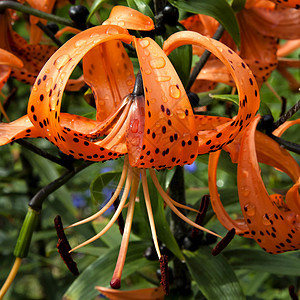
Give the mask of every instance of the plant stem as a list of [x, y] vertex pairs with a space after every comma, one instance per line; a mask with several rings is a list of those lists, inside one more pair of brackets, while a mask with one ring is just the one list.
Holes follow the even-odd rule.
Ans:
[[[186, 88], [187, 91], [189, 91], [196, 79], [202, 68], [203, 68], [211, 54], [212, 53], [207, 50], [206, 49], [200, 58], [200, 59], [196, 64], [191, 74], [188, 82]], [[222, 37], [224, 31], [224, 27], [220, 24], [213, 37], [213, 39], [218, 40]]]
[[59, 158], [44, 151], [32, 144], [26, 141], [26, 140], [21, 139], [14, 141], [17, 143], [31, 151], [51, 161], [64, 167], [68, 169], [72, 169], [73, 167], [71, 163], [62, 159]]
[[5, 295], [12, 283], [16, 275], [21, 264], [22, 260], [21, 258], [17, 257], [15, 260], [14, 264], [5, 282], [0, 291], [0, 299], [2, 299]]
[[300, 100], [292, 107], [276, 121], [274, 124], [276, 128], [280, 126], [281, 125], [295, 114], [300, 108]]
[[33, 8], [29, 7], [26, 6], [14, 1], [0, 1], [0, 12], [4, 11], [6, 9], [11, 9], [22, 12], [26, 14], [33, 15], [43, 19], [64, 25], [74, 27], [76, 27], [74, 23], [70, 20], [50, 14], [41, 11]]
[[39, 21], [36, 25], [53, 41], [58, 47], [59, 45], [59, 47], [63, 45], [63, 43], [58, 39], [57, 39], [53, 33], [49, 28]]
[[86, 162], [84, 163], [78, 167], [71, 170], [67, 170], [63, 175], [41, 189], [37, 193], [29, 202], [29, 206], [33, 209], [38, 211], [41, 210], [43, 202], [46, 198], [49, 195], [66, 183], [69, 180], [79, 172], [81, 171], [92, 164], [94, 162]]
[[[180, 293], [182, 295], [188, 295], [191, 291], [191, 282], [189, 272], [185, 264], [175, 257], [173, 262], [174, 272], [174, 282], [176, 293]], [[185, 191], [184, 176], [184, 171], [183, 167], [177, 166], [169, 187], [170, 189], [170, 197], [174, 200], [181, 204], [185, 205], [186, 203]], [[172, 214], [171, 225], [171, 229], [173, 233], [176, 240], [180, 243], [183, 239], [188, 233], [188, 228], [185, 222], [178, 218], [176, 215]], [[187, 211], [184, 210], [181, 212], [185, 215]]]

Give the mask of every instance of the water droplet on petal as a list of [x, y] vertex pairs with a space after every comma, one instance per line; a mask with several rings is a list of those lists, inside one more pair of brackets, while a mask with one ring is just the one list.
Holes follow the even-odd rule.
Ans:
[[145, 69], [145, 74], [150, 75], [152, 73], [150, 69]]
[[130, 139], [130, 144], [133, 146], [138, 146], [140, 142], [140, 138], [139, 137], [135, 137], [135, 138]]
[[262, 221], [263, 225], [267, 226], [271, 224], [270, 220], [264, 215], [262, 218], [263, 220]]
[[244, 186], [243, 185], [240, 189], [242, 195], [246, 197], [249, 196], [250, 192], [249, 188], [248, 188]]
[[117, 34], [120, 32], [116, 29], [117, 28], [111, 27], [106, 30], [106, 34], [112, 35]]
[[54, 79], [50, 78], [46, 81], [46, 85], [45, 88], [46, 92], [49, 92], [52, 86], [53, 80]]
[[153, 59], [150, 61], [150, 66], [154, 69], [159, 69], [164, 67], [166, 63], [164, 58], [162, 57], [158, 57]]
[[86, 44], [86, 40], [78, 40], [75, 44], [76, 49], [78, 47], [80, 47]]
[[140, 40], [139, 42], [142, 48], [145, 48], [149, 46], [150, 42], [148, 40], [144, 39]]
[[35, 84], [32, 89], [35, 93], [38, 89], [38, 88]]
[[124, 21], [120, 21], [120, 23], [119, 21], [117, 25], [121, 27], [124, 27], [125, 26], [125, 22]]
[[254, 216], [256, 212], [256, 208], [254, 204], [253, 203], [249, 203], [245, 205], [244, 208], [246, 214], [251, 217], [252, 216]]
[[181, 96], [181, 92], [178, 86], [174, 85], [171, 85], [169, 89], [170, 95], [172, 97], [176, 99], [177, 99]]
[[170, 80], [172, 78], [169, 76], [159, 76], [154, 79], [158, 82], [165, 82]]
[[129, 80], [125, 82], [127, 83], [126, 84], [129, 86], [131, 86], [133, 83], [133, 81]]
[[185, 119], [186, 115], [184, 111], [182, 109], [178, 109], [177, 111], [176, 109], [176, 113], [180, 120], [181, 119]]
[[139, 124], [139, 120], [137, 119], [133, 121], [130, 125], [131, 131], [132, 133], [136, 133], [138, 132]]
[[70, 60], [70, 56], [67, 54], [61, 56], [55, 60], [54, 65], [58, 70], [65, 66], [68, 62]]

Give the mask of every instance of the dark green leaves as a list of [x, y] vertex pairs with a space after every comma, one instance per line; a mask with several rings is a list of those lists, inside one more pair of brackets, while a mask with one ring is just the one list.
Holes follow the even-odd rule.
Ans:
[[207, 0], [170, 0], [169, 2], [176, 7], [184, 11], [196, 14], [201, 14], [208, 15], [216, 19], [230, 34], [234, 40], [238, 47], [240, 44], [240, 36], [238, 24], [233, 10], [225, 0], [213, 0], [215, 1]]
[[236, 276], [232, 268], [221, 254], [215, 257], [211, 255], [211, 250], [208, 248], [202, 247], [197, 252], [184, 251], [184, 255], [186, 260], [187, 265], [192, 277], [196, 282], [203, 295], [209, 300], [227, 300], [239, 300], [246, 299]]

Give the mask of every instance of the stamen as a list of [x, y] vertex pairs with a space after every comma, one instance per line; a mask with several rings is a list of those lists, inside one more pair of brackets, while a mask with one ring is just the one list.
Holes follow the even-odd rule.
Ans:
[[[115, 222], [116, 221], [124, 206], [126, 200], [128, 196], [132, 180], [133, 171], [131, 167], [130, 167], [128, 171], [128, 175], [123, 194], [119, 205], [118, 208], [113, 216], [106, 226], [102, 229], [102, 231], [97, 234], [93, 237], [81, 244], [73, 248], [73, 249], [69, 251], [72, 252], [96, 240], [106, 233]], [[126, 223], [125, 226], [126, 228]]]
[[222, 238], [222, 237], [214, 232], [207, 229], [199, 225], [192, 221], [181, 213], [173, 204], [170, 198], [162, 188], [159, 183], [154, 170], [153, 169], [149, 169], [150, 174], [154, 184], [159, 192], [163, 199], [173, 212], [184, 221], [192, 226], [193, 226], [203, 231], [207, 232], [220, 238]]
[[151, 231], [154, 244], [159, 260], [161, 256], [155, 227], [155, 224], [152, 210], [151, 203], [148, 186], [147, 179], [146, 170], [144, 169], [141, 170], [142, 178], [142, 182], [144, 194], [145, 201], [148, 215]]
[[72, 249], [66, 237], [64, 232], [62, 223], [61, 218], [58, 214], [54, 220], [55, 230], [56, 228], [58, 239], [57, 248], [60, 255], [66, 265], [72, 274], [77, 275], [75, 276], [79, 275], [79, 273], [76, 262], [72, 259], [71, 254], [68, 252]]
[[231, 228], [233, 229], [229, 230], [225, 237], [212, 249], [212, 255], [215, 256], [219, 254], [222, 250], [224, 250], [227, 245], [231, 242], [235, 235], [235, 228]]
[[165, 294], [168, 295], [169, 293], [169, 275], [168, 262], [168, 258], [166, 255], [162, 255], [159, 260], [160, 264], [161, 276], [161, 282], [160, 282]]
[[116, 289], [120, 288], [121, 282], [121, 277], [123, 269], [125, 262], [128, 246], [131, 229], [134, 210], [136, 196], [138, 190], [140, 170], [138, 169], [132, 169], [131, 166], [129, 170], [133, 171], [133, 174], [132, 185], [130, 194], [129, 203], [126, 219], [124, 231], [122, 240], [118, 257], [115, 269], [110, 284], [112, 288]]
[[[199, 212], [196, 217], [195, 223], [199, 225], [203, 225], [203, 222], [208, 208], [209, 200], [209, 195], [204, 195], [201, 200], [199, 211]], [[200, 230], [194, 227], [193, 228], [191, 235], [192, 239], [194, 239], [197, 235], [199, 231]]]
[[289, 294], [291, 299], [294, 300], [299, 300], [299, 299], [296, 293], [295, 292], [295, 287], [292, 285], [290, 285], [289, 288]]
[[[124, 219], [122, 213], [123, 212], [121, 212], [117, 219], [117, 221], [121, 235], [123, 235], [124, 229]], [[113, 204], [114, 206], [114, 211], [116, 212], [117, 209], [120, 203], [119, 196], [118, 196], [116, 200], [115, 200]], [[112, 195], [113, 197], [113, 194]]]
[[118, 197], [122, 189], [127, 175], [128, 165], [128, 157], [125, 157], [124, 162], [124, 164], [120, 180], [116, 189], [112, 197], [100, 211], [89, 217], [73, 224], [68, 226], [69, 227], [64, 228], [65, 230], [69, 228], [84, 224], [93, 220], [97, 218], [107, 211]]

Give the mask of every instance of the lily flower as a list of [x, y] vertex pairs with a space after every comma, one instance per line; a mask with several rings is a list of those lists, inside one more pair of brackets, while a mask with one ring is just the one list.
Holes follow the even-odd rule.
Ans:
[[[299, 23], [300, 11], [286, 6], [299, 7], [300, 1], [293, 1], [289, 2], [283, 1], [273, 1], [278, 3], [276, 7], [272, 1], [247, 0], [244, 9], [237, 13], [241, 36], [241, 47], [239, 51], [231, 45], [232, 41], [229, 36], [224, 36], [222, 41], [231, 48], [235, 50], [246, 63], [254, 74], [259, 87], [268, 79], [270, 75], [278, 66], [278, 39], [295, 40], [300, 38], [300, 25]], [[198, 76], [191, 91], [198, 92], [203, 91], [203, 83], [206, 83], [205, 87], [214, 87], [213, 82], [221, 82], [229, 85], [234, 86], [234, 82], [226, 69], [220, 63], [212, 57], [201, 71]], [[191, 17], [181, 22], [189, 30], [194, 30], [200, 33], [210, 36], [217, 30], [218, 23], [207, 22], [207, 17], [200, 15]], [[290, 81], [290, 76], [283, 74]]]
[[[232, 161], [237, 163], [237, 172], [239, 200], [243, 215], [243, 219], [237, 219], [233, 220], [226, 211], [222, 204], [217, 190], [216, 179], [216, 172], [220, 151], [210, 154], [209, 161], [209, 187], [212, 206], [221, 224], [226, 228], [235, 228], [238, 235], [250, 238], [255, 239], [261, 248], [269, 253], [274, 254], [299, 249], [300, 241], [300, 225], [299, 227], [300, 199], [299, 191], [300, 183], [300, 168], [296, 161], [286, 150], [282, 148], [272, 139], [266, 135], [260, 132], [255, 130], [260, 117], [258, 115], [245, 131], [244, 134], [239, 136], [232, 144], [227, 146], [226, 149], [230, 154]], [[269, 165], [285, 173], [293, 180], [294, 184], [287, 192], [285, 198], [281, 195], [277, 194], [269, 195], [266, 189], [260, 174], [259, 162]], [[300, 121], [298, 120], [281, 125], [284, 127], [279, 127], [275, 133], [279, 135], [290, 126]]]
[[[1, 37], [0, 44], [0, 49], [6, 50], [14, 55], [20, 59], [23, 63], [23, 67], [17, 67], [11, 66], [11, 77], [15, 78], [20, 81], [27, 84], [33, 85], [35, 81], [38, 74], [48, 59], [57, 49], [57, 47], [51, 45], [41, 44], [28, 44], [26, 40], [13, 30], [11, 23], [11, 18], [9, 13], [6, 11], [0, 15], [0, 33]], [[72, 91], [76, 91], [80, 89], [84, 84], [83, 80], [80, 78], [78, 79], [70, 79], [68, 83], [67, 90]]]
[[[260, 101], [256, 82], [251, 72], [239, 56], [223, 44], [194, 32], [182, 32], [172, 35], [165, 43], [163, 49], [151, 38], [137, 38], [129, 34], [127, 30], [112, 24], [116, 22], [132, 29], [148, 30], [154, 27], [151, 19], [131, 9], [128, 15], [130, 18], [127, 24], [126, 14], [122, 14], [124, 19], [111, 18], [103, 25], [88, 29], [76, 35], [55, 52], [43, 67], [32, 89], [28, 105], [28, 115], [9, 124], [0, 124], [0, 144], [8, 143], [17, 138], [28, 137], [44, 137], [66, 154], [77, 159], [95, 161], [102, 161], [118, 158], [125, 155], [123, 169], [119, 183], [112, 197], [99, 212], [70, 226], [73, 227], [93, 220], [101, 215], [113, 204], [124, 188], [119, 205], [109, 223], [96, 235], [73, 249], [73, 251], [101, 237], [117, 219], [124, 207], [128, 196], [127, 213], [119, 255], [111, 283], [112, 288], [119, 288], [129, 240], [138, 186], [141, 179], [154, 244], [159, 258], [161, 258], [152, 211], [147, 179], [147, 168], [155, 186], [165, 202], [176, 215], [194, 227], [220, 237], [219, 235], [195, 223], [181, 213], [178, 208], [190, 209], [174, 201], [160, 185], [154, 169], [159, 170], [193, 163], [198, 155], [217, 150], [232, 142], [239, 132], [246, 128], [257, 112]], [[240, 107], [234, 122], [225, 118], [205, 116], [195, 116], [183, 86], [167, 55], [175, 48], [185, 44], [192, 44], [205, 47], [220, 59], [228, 69], [236, 83], [240, 99]], [[85, 81], [90, 87], [94, 95], [97, 113], [96, 120], [60, 112], [63, 93], [70, 74], [82, 58]], [[141, 72], [135, 77], [131, 60], [121, 43], [132, 43], [136, 50]], [[135, 24], [132, 20], [142, 20]]]

